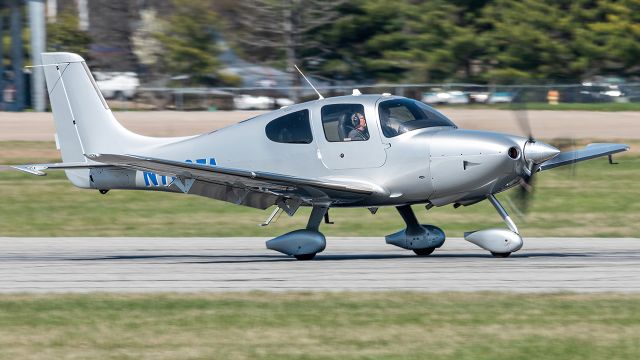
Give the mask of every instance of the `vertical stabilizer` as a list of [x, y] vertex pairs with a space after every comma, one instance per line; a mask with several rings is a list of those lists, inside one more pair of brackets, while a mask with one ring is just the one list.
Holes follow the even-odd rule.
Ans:
[[[42, 57], [45, 76], [59, 144], [62, 156], [63, 162], [82, 162], [87, 161], [84, 155], [94, 153], [127, 153], [139, 141], [143, 142], [145, 137], [133, 133], [125, 129], [115, 118], [109, 108], [83, 58], [77, 54], [67, 53], [43, 53]], [[90, 187], [89, 178], [89, 170], [66, 170], [67, 176], [76, 186], [86, 188]]]

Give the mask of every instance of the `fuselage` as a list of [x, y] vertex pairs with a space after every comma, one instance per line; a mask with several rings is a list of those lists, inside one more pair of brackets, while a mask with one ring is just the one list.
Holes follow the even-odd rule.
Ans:
[[[366, 185], [380, 189], [379, 194], [357, 202], [336, 203], [332, 206], [379, 206], [430, 202], [437, 206], [453, 203], [471, 203], [484, 199], [489, 194], [498, 192], [517, 184], [522, 166], [521, 155], [527, 139], [522, 137], [488, 132], [459, 129], [443, 115], [421, 103], [415, 104], [435, 118], [433, 122], [397, 120], [392, 118], [412, 116], [408, 110], [415, 111], [410, 99], [381, 95], [359, 95], [316, 100], [291, 106], [261, 115], [210, 133], [142, 147], [135, 153], [152, 157], [302, 177]], [[136, 189], [168, 190], [169, 180], [157, 174], [137, 172]], [[360, 113], [366, 118], [366, 134], [349, 131], [350, 113]], [[396, 114], [389, 114], [389, 106]], [[307, 121], [309, 125], [299, 125]]]

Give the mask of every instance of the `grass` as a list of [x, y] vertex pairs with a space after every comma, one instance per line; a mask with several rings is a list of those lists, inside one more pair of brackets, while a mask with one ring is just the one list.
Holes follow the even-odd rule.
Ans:
[[[277, 223], [266, 228], [257, 226], [270, 212], [237, 206], [205, 198], [177, 194], [129, 191], [113, 191], [104, 196], [95, 191], [81, 190], [73, 187], [61, 172], [52, 171], [47, 177], [37, 177], [16, 172], [0, 171], [0, 236], [197, 236], [208, 237], [231, 236], [273, 236], [305, 226], [309, 210], [303, 208], [292, 219], [283, 214]], [[514, 215], [521, 231], [526, 236], [640, 237], [640, 224], [637, 220], [640, 213], [640, 154], [635, 152], [615, 159], [621, 163], [611, 167], [604, 158], [576, 165], [574, 175], [568, 170], [562, 168], [539, 174], [530, 212], [524, 219]], [[331, 215], [336, 225], [322, 225], [321, 229], [328, 236], [384, 236], [401, 228], [403, 223], [394, 208], [383, 208], [374, 216], [365, 209], [331, 209]], [[451, 237], [458, 237], [467, 231], [503, 225], [495, 210], [486, 201], [475, 205], [454, 209], [450, 206], [432, 209], [426, 216], [423, 207], [415, 207], [421, 222], [438, 225]], [[34, 161], [57, 161], [53, 145], [48, 143], [0, 143], [0, 163], [20, 163]], [[514, 195], [508, 192], [499, 196], [503, 200]], [[632, 148], [640, 145], [632, 143]]]
[[640, 111], [640, 102], [636, 102], [620, 103], [613, 102], [609, 103], [562, 103], [555, 105], [551, 105], [547, 103], [527, 103], [523, 105], [521, 104], [473, 104], [451, 105], [441, 105], [437, 106], [438, 109], [443, 108], [454, 108], [477, 109], [490, 109], [513, 110], [516, 108], [524, 108], [528, 110], [557, 110], [580, 111], [605, 111], [609, 112], [628, 111]]
[[637, 359], [640, 354], [640, 295], [591, 295], [565, 294], [527, 295], [480, 293], [438, 293], [434, 294], [379, 292], [375, 293], [262, 293], [105, 295], [43, 295], [39, 296], [5, 295], [0, 297], [0, 359], [326, 359]]

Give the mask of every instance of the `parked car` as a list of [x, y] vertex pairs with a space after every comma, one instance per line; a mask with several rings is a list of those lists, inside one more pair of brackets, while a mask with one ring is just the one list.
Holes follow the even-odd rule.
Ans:
[[475, 91], [471, 91], [473, 92], [469, 92], [469, 97], [471, 102], [474, 103], [486, 103], [489, 97], [490, 93], [489, 92]]
[[621, 89], [623, 96], [628, 100], [626, 101], [635, 102], [639, 102], [640, 100], [640, 86], [636, 85], [637, 86], [624, 85], [620, 87], [620, 91]]
[[102, 93], [105, 98], [110, 99], [124, 100], [131, 99], [136, 95], [137, 89], [140, 85], [140, 84], [137, 74], [133, 72], [94, 72], [93, 74], [97, 84]]
[[487, 103], [492, 104], [505, 103], [509, 103], [513, 102], [514, 94], [510, 92], [494, 92], [489, 95], [489, 96], [487, 100]]
[[257, 96], [244, 94], [234, 97], [234, 105], [235, 109], [240, 110], [263, 110], [276, 109], [284, 106], [288, 106], [293, 105], [293, 101], [287, 98], [276, 98], [264, 96]]
[[617, 87], [613, 89], [608, 86], [594, 85], [587, 83], [585, 85], [567, 88], [560, 91], [560, 102], [575, 103], [590, 103], [613, 102], [623, 94]]
[[422, 101], [428, 104], [466, 104], [470, 103], [468, 94], [464, 92], [460, 91], [449, 91], [445, 92], [425, 92], [422, 97]]

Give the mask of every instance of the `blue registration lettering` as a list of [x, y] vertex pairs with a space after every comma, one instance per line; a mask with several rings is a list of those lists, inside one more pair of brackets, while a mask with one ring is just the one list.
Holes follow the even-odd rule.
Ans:
[[[155, 186], [155, 187], [162, 186], [170, 186], [176, 178], [172, 177], [170, 182], [168, 177], [164, 175], [161, 176], [155, 173], [149, 172], [143, 172], [143, 176], [144, 182], [146, 187]], [[201, 165], [207, 165], [207, 159], [209, 166], [216, 166], [217, 164], [215, 158], [204, 158], [200, 159], [196, 159], [195, 163]], [[185, 162], [186, 163], [194, 164], [194, 161], [187, 159]], [[158, 177], [161, 177], [159, 182]]]
[[154, 186], [158, 186], [158, 182], [157, 177], [155, 173], [147, 172], [143, 172], [144, 180], [146, 187], [151, 186], [152, 183], [153, 185]]

